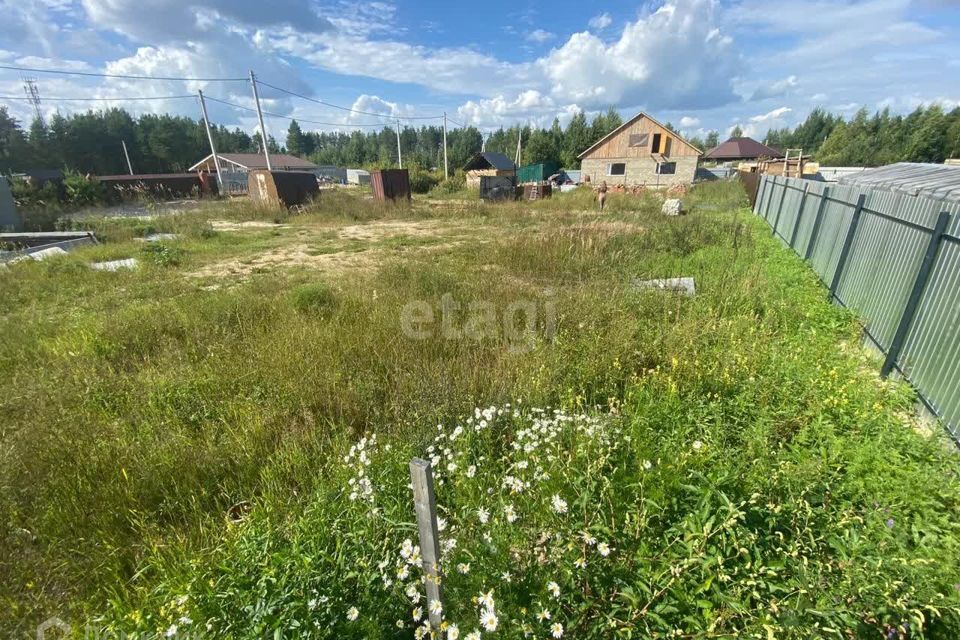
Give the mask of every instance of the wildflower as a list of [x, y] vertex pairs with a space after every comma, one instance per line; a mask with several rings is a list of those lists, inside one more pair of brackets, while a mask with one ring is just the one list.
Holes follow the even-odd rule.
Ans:
[[888, 518], [885, 523], [887, 527], [891, 529], [895, 526], [895, 522], [894, 518]]
[[538, 621], [542, 622], [551, 619], [551, 615], [549, 611], [543, 608], [537, 615]]
[[460, 563], [456, 566], [458, 573], [465, 575], [470, 572], [470, 563]]
[[346, 616], [349, 621], [353, 622], [358, 618], [359, 614], [359, 610], [355, 607], [351, 607], [347, 612]]
[[475, 475], [477, 470], [476, 465], [470, 465], [467, 470], [465, 475], [469, 478], [473, 478]]
[[422, 607], [418, 607], [414, 608], [412, 612], [412, 616], [414, 621], [419, 621], [423, 616], [423, 611]]
[[512, 575], [508, 570], [507, 572], [503, 572], [501, 575], [501, 579], [505, 582], [509, 583], [512, 582]]
[[492, 609], [486, 609], [481, 613], [480, 622], [487, 632], [495, 632], [498, 626], [498, 619], [495, 613]]
[[398, 629], [403, 629], [405, 624], [403, 620], [402, 619], [398, 619], [395, 624]]
[[173, 624], [166, 630], [165, 635], [167, 637], [172, 637], [176, 635], [178, 630], [177, 624]]
[[493, 595], [493, 590], [488, 591], [490, 592], [484, 593], [482, 591], [478, 599], [478, 603], [482, 606], [487, 609], [494, 609], [495, 605]]
[[696, 451], [702, 450], [703, 444], [700, 440], [695, 440], [692, 445], [693, 449]]
[[408, 565], [404, 565], [397, 569], [396, 575], [398, 580], [405, 580], [409, 575], [409, 569]]
[[464, 639], [465, 640], [480, 640], [481, 636], [480, 631], [478, 630], [474, 630], [466, 635]]
[[403, 558], [409, 558], [413, 551], [413, 546], [412, 542], [409, 538], [404, 540], [402, 544], [400, 553]]
[[567, 512], [568, 506], [566, 501], [562, 499], [559, 495], [555, 494], [552, 498], [552, 507], [555, 512], [559, 514], [563, 514]]
[[432, 600], [429, 605], [429, 610], [431, 614], [437, 616], [441, 615], [443, 610], [441, 602], [438, 600]]
[[455, 624], [451, 624], [447, 629], [446, 633], [447, 637], [447, 640], [458, 640], [460, 635], [458, 626]]
[[643, 467], [646, 471], [651, 469], [653, 465], [651, 461], [646, 459], [643, 463]]
[[447, 466], [447, 470], [450, 474], [455, 472], [457, 468], [457, 464], [454, 462], [450, 462]]
[[610, 546], [605, 542], [601, 542], [597, 544], [597, 550], [601, 556], [606, 557], [610, 554], [611, 550]]
[[591, 546], [597, 544], [597, 539], [593, 535], [586, 531], [581, 534], [583, 540], [586, 544]]
[[308, 601], [308, 608], [311, 610], [315, 609], [317, 605], [317, 598], [313, 598]]
[[563, 635], [563, 626], [559, 623], [554, 623], [551, 627], [551, 634], [553, 638], [561, 638]]
[[560, 594], [560, 588], [558, 584], [554, 581], [550, 581], [547, 585], [547, 589], [551, 594], [555, 598], [559, 598]]
[[477, 516], [481, 524], [487, 524], [489, 517], [489, 511], [481, 507], [477, 511]]
[[178, 624], [183, 625], [188, 625], [192, 623], [192, 619], [186, 616], [184, 616], [180, 618], [179, 617]]
[[412, 603], [417, 604], [421, 598], [421, 595], [415, 583], [410, 583], [406, 588], [405, 593]]
[[583, 569], [585, 568], [587, 563], [585, 558], [581, 557], [574, 561], [574, 564], [577, 569]]
[[518, 517], [513, 506], [508, 504], [504, 509], [505, 516], [508, 522], [512, 523], [516, 521]]
[[443, 532], [447, 527], [447, 521], [446, 519], [442, 517], [438, 517], [437, 519], [438, 531]]

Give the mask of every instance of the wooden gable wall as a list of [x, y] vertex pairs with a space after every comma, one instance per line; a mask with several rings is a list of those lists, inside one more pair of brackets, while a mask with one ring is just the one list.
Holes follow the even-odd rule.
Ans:
[[[641, 158], [655, 155], [652, 146], [654, 139], [654, 134], [660, 134], [664, 144], [669, 144], [668, 153], [659, 152], [655, 154], [670, 158], [698, 156], [698, 152], [679, 138], [675, 134], [644, 116], [640, 116], [623, 129], [587, 154], [582, 159], [619, 158]], [[643, 135], [647, 135], [646, 145], [642, 147], [630, 146], [631, 135]]]

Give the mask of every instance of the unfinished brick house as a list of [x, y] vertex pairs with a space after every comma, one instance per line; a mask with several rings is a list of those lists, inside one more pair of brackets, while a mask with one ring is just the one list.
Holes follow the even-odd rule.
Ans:
[[628, 186], [669, 187], [680, 184], [689, 184], [693, 182], [701, 151], [646, 114], [641, 112], [607, 135], [579, 155], [583, 179], [595, 184], [606, 181], [608, 185], [622, 184]]

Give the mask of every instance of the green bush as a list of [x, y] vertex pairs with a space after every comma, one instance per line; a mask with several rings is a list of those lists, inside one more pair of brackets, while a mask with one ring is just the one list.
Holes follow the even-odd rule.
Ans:
[[324, 283], [312, 283], [296, 288], [292, 293], [292, 299], [293, 305], [300, 313], [309, 313], [322, 314], [331, 310], [337, 305], [337, 298], [333, 289], [328, 285]]
[[423, 170], [418, 168], [413, 168], [409, 173], [410, 186], [413, 193], [422, 194], [428, 193], [440, 182], [440, 178], [436, 173]]
[[160, 242], [148, 243], [141, 250], [145, 257], [151, 262], [159, 266], [167, 267], [180, 265], [185, 254], [182, 249]]
[[466, 187], [466, 178], [464, 173], [458, 171], [452, 176], [438, 183], [432, 188], [431, 193], [439, 195], [448, 195], [457, 193], [463, 191]]
[[106, 199], [106, 194], [104, 189], [100, 182], [94, 179], [89, 179], [79, 173], [73, 172], [67, 172], [64, 177], [65, 202], [74, 207], [81, 207], [94, 205], [103, 203]]

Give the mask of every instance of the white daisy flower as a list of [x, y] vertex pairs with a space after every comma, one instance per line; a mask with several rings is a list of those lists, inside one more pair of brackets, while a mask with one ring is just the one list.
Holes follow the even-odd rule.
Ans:
[[474, 630], [465, 636], [464, 640], [480, 640], [481, 634], [479, 630]]
[[698, 451], [703, 448], [703, 443], [699, 440], [695, 440], [692, 445], [693, 449], [697, 451]]
[[[465, 475], [469, 478], [473, 478], [475, 475], [477, 470], [476, 465], [470, 465], [467, 470]], [[468, 636], [466, 637], [469, 637], [469, 633]]]
[[550, 581], [547, 585], [547, 589], [551, 594], [555, 598], [559, 598], [560, 594], [560, 588], [558, 584], [554, 581]]
[[359, 616], [359, 610], [355, 607], [350, 607], [347, 612], [346, 616], [349, 621], [355, 621]]
[[481, 507], [477, 511], [477, 516], [481, 524], [486, 524], [489, 519], [489, 511]]
[[643, 463], [643, 467], [645, 470], [649, 470], [652, 468], [653, 464], [650, 460], [645, 460]]
[[412, 612], [412, 616], [414, 621], [419, 621], [423, 616], [423, 611], [422, 607], [418, 607], [414, 608]]
[[441, 615], [443, 610], [441, 602], [438, 600], [434, 600], [429, 603], [429, 610], [431, 614], [437, 616]]
[[515, 509], [512, 504], [507, 504], [504, 509], [505, 516], [509, 524], [516, 521], [518, 517], [516, 513]]
[[586, 559], [582, 557], [574, 561], [574, 564], [577, 569], [583, 569], [587, 566]]
[[486, 609], [481, 613], [480, 620], [481, 624], [487, 632], [495, 632], [498, 626], [498, 619], [495, 613], [492, 609]]
[[495, 605], [493, 595], [493, 590], [488, 591], [490, 592], [485, 593], [481, 592], [480, 596], [478, 598], [478, 603], [482, 606], [487, 609], [494, 609]]
[[465, 575], [470, 573], [470, 563], [460, 563], [456, 566], [458, 573]]
[[459, 628], [456, 624], [452, 624], [447, 628], [446, 635], [448, 640], [458, 640], [460, 636]]
[[537, 615], [537, 619], [541, 622], [546, 621], [551, 619], [551, 615], [549, 611], [543, 608]]
[[559, 495], [555, 494], [552, 498], [552, 507], [555, 512], [559, 514], [563, 514], [567, 512], [568, 508], [567, 502], [560, 497]]
[[601, 542], [597, 544], [597, 550], [600, 555], [606, 558], [610, 553], [612, 549], [606, 542]]
[[558, 638], [558, 639], [562, 637], [564, 632], [563, 627], [560, 623], [554, 623], [551, 627], [551, 634], [553, 638]]

